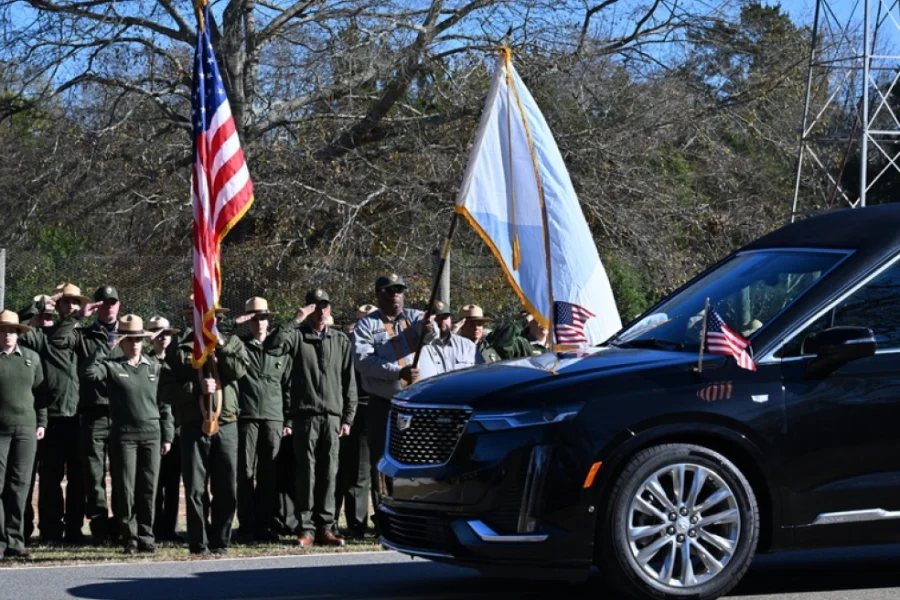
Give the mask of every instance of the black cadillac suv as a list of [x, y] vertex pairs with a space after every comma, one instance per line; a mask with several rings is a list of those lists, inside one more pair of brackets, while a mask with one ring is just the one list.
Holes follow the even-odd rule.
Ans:
[[[734, 252], [683, 286], [603, 344], [581, 352], [499, 362], [431, 378], [406, 389], [393, 399], [386, 452], [379, 466], [385, 492], [377, 512], [384, 546], [407, 554], [476, 568], [484, 572], [578, 580], [598, 569], [623, 594], [638, 598], [717, 598], [738, 583], [756, 553], [802, 548], [898, 542], [900, 531], [900, 204], [832, 212], [786, 226]], [[729, 327], [748, 339], [756, 371], [740, 368], [733, 357], [699, 352], [706, 299]]]

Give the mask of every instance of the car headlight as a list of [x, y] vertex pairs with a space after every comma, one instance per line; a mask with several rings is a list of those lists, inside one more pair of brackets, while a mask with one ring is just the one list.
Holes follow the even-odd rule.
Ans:
[[531, 409], [476, 412], [472, 419], [488, 431], [496, 431], [550, 424], [574, 419], [586, 403], [581, 402], [576, 404], [569, 404], [558, 406], [550, 406]]

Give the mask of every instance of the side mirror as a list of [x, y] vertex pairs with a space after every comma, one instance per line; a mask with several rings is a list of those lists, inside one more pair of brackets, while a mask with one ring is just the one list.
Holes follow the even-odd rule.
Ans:
[[834, 327], [820, 332], [815, 338], [808, 340], [805, 346], [805, 352], [817, 355], [807, 369], [807, 375], [813, 377], [820, 377], [828, 375], [845, 364], [856, 360], [874, 355], [877, 347], [875, 336], [871, 329], [864, 327]]

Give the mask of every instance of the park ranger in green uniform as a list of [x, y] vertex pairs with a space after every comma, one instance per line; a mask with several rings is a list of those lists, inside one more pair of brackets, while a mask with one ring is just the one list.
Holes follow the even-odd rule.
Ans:
[[353, 424], [357, 403], [356, 383], [349, 339], [344, 333], [327, 325], [331, 307], [329, 293], [317, 288], [306, 295], [304, 308], [299, 311], [299, 319], [309, 318], [291, 330], [283, 328], [279, 330], [274, 346], [280, 346], [292, 359], [290, 420], [285, 425], [293, 430], [297, 469], [297, 486], [296, 509], [298, 521], [298, 544], [303, 547], [319, 544], [331, 546], [344, 546], [345, 540], [334, 533], [336, 483], [341, 438], [349, 435]]
[[476, 344], [477, 350], [476, 360], [479, 364], [486, 363], [492, 363], [501, 360], [500, 356], [494, 348], [487, 342], [484, 330], [485, 323], [493, 322], [493, 319], [485, 316], [483, 310], [480, 306], [474, 304], [470, 304], [463, 307], [460, 313], [461, 321], [457, 324], [459, 327], [459, 335], [468, 339]]
[[28, 334], [30, 328], [19, 323], [18, 315], [11, 311], [1, 311], [0, 316], [0, 495], [3, 505], [0, 515], [0, 559], [6, 557], [32, 558], [25, 547], [23, 525], [24, 512], [37, 450], [37, 443], [44, 435], [46, 423], [46, 409], [37, 403], [41, 397], [39, 390], [44, 381], [43, 370], [39, 356], [34, 352], [18, 345], [19, 334]]
[[[82, 295], [79, 287], [66, 282], [58, 287], [54, 297], [42, 296], [36, 297], [34, 307], [36, 314], [31, 323], [32, 331], [20, 338], [20, 344], [38, 353], [41, 358], [46, 382], [48, 425], [45, 437], [38, 444], [38, 471], [41, 486], [37, 501], [41, 539], [45, 544], [64, 541], [69, 544], [81, 544], [84, 539], [82, 532], [85, 499], [79, 447], [79, 420], [77, 413], [79, 397], [78, 362], [75, 350], [76, 341], [75, 328], [83, 307], [89, 310], [90, 299]], [[32, 520], [30, 492], [26, 512], [26, 532]], [[58, 314], [59, 321], [55, 323], [52, 319], [53, 313]], [[65, 500], [63, 496], [63, 479], [65, 483]]]
[[248, 324], [251, 333], [241, 337], [250, 360], [246, 376], [239, 380], [240, 395], [239, 399], [240, 415], [238, 425], [239, 438], [238, 461], [238, 502], [239, 538], [243, 541], [279, 541], [276, 520], [277, 498], [276, 463], [284, 430], [284, 420], [289, 404], [289, 381], [291, 361], [289, 356], [275, 356], [267, 350], [266, 343], [273, 314], [264, 298], [254, 297], [245, 302], [245, 313], [235, 321]]
[[[216, 379], [208, 377], [198, 381], [198, 373], [192, 366], [193, 337], [185, 337], [175, 352], [167, 352], [167, 368], [162, 371], [161, 392], [164, 399], [175, 402], [176, 419], [181, 429], [182, 470], [186, 501], [189, 550], [193, 554], [226, 554], [231, 541], [232, 522], [235, 516], [238, 448], [238, 382], [247, 372], [249, 360], [245, 346], [237, 336], [227, 337], [220, 333], [219, 344], [209, 360], [216, 360], [221, 385], [218, 389]], [[207, 436], [202, 429], [203, 417], [200, 404], [202, 395], [213, 393], [221, 388], [223, 405], [218, 420], [219, 431]], [[205, 513], [204, 502], [208, 479], [210, 488], [209, 519]], [[217, 309], [218, 315], [228, 309]]]
[[[81, 425], [82, 461], [86, 499], [85, 513], [90, 522], [90, 527], [94, 543], [102, 543], [115, 540], [119, 531], [111, 526], [106, 493], [106, 465], [110, 427], [108, 391], [105, 383], [89, 381], [84, 375], [83, 369], [92, 355], [102, 348], [109, 350], [116, 331], [120, 304], [118, 291], [113, 286], [101, 286], [95, 291], [94, 300], [97, 305], [97, 320], [93, 325], [78, 329], [79, 338], [76, 348], [81, 369], [79, 410]], [[121, 357], [121, 349], [115, 349], [109, 358]], [[115, 520], [116, 493], [113, 489], [113, 520]]]
[[155, 335], [144, 330], [143, 320], [137, 315], [126, 315], [119, 322], [118, 335], [112, 346], [121, 345], [121, 356], [109, 358], [110, 349], [100, 345], [85, 365], [85, 376], [89, 381], [106, 386], [109, 399], [110, 415], [110, 467], [116, 502], [115, 511], [126, 555], [141, 552], [156, 553], [153, 529], [156, 487], [159, 473], [160, 457], [170, 450], [175, 430], [169, 408], [158, 401], [160, 362], [144, 355], [141, 348], [145, 339]]

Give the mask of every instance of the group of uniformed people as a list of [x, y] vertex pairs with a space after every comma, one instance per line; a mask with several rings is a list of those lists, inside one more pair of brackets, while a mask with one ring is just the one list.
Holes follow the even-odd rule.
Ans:
[[[375, 280], [375, 303], [358, 307], [355, 320], [341, 330], [333, 325], [332, 300], [325, 289], [311, 289], [292, 321], [277, 324], [265, 298], [251, 297], [236, 322], [247, 330], [242, 335], [222, 335], [208, 362], [213, 368], [200, 372], [192, 367], [193, 336], [189, 326], [179, 331], [164, 317], [119, 316], [120, 296], [113, 286], [100, 286], [89, 299], [73, 283], [59, 285], [53, 295], [37, 296], [26, 310], [0, 312], [0, 557], [31, 558], [26, 546], [35, 526], [31, 500], [37, 478], [37, 525], [43, 542], [85, 544], [82, 526], [87, 518], [93, 544], [120, 543], [127, 554], [156, 552], [156, 540], [181, 540], [176, 531], [181, 482], [184, 488], [188, 548], [194, 554], [225, 554], [234, 536], [241, 542], [277, 541], [281, 535], [294, 534], [299, 545], [343, 546], [346, 537], [361, 538], [370, 530], [369, 500], [379, 503], [378, 463], [383, 455], [391, 398], [405, 386], [422, 379], [476, 364], [546, 352], [547, 330], [527, 316], [487, 334], [484, 327], [492, 322], [477, 305], [465, 305], [455, 321], [447, 301], [436, 301], [433, 319], [405, 305], [406, 283], [395, 273]], [[211, 394], [220, 404], [212, 426], [203, 406]], [[348, 528], [340, 533], [336, 524], [343, 507]], [[107, 506], [107, 464], [112, 485], [111, 508]], [[235, 514], [240, 528], [231, 534]], [[181, 313], [189, 324], [192, 310]], [[419, 362], [413, 358], [421, 342]]]

